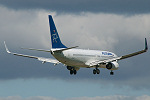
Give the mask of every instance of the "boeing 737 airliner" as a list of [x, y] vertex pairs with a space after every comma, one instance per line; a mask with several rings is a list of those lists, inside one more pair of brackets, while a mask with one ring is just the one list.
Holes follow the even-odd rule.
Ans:
[[10, 52], [7, 47], [5, 42], [4, 42], [7, 53], [12, 54], [18, 56], [26, 57], [31, 58], [38, 59], [36, 60], [42, 61], [42, 63], [48, 62], [53, 63], [56, 65], [60, 63], [64, 64], [70, 72], [71, 75], [74, 74], [74, 76], [81, 67], [86, 68], [94, 68], [93, 70], [93, 74], [100, 74], [100, 72], [99, 68], [108, 68], [106, 69], [110, 70], [110, 75], [112, 75], [114, 74], [113, 70], [117, 70], [119, 67], [118, 61], [124, 59], [135, 56], [139, 54], [141, 54], [147, 51], [148, 50], [147, 41], [145, 37], [145, 49], [140, 51], [122, 56], [119, 56], [119, 57], [115, 54], [111, 52], [107, 51], [89, 50], [79, 49], [75, 49], [79, 46], [71, 47], [69, 47], [69, 48], [62, 43], [60, 39], [56, 28], [52, 17], [53, 16], [49, 15], [49, 23], [50, 27], [51, 39], [52, 49], [50, 50], [46, 50], [30, 48], [23, 48], [26, 49], [40, 51], [46, 52], [50, 52], [57, 60], [49, 58], [45, 58], [41, 57], [27, 55], [15, 53]]

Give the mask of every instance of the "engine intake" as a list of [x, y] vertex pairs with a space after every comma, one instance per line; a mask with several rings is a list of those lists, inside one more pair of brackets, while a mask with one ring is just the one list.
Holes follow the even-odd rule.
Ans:
[[107, 69], [110, 70], [117, 70], [119, 68], [119, 64], [116, 62], [109, 62], [106, 66]]

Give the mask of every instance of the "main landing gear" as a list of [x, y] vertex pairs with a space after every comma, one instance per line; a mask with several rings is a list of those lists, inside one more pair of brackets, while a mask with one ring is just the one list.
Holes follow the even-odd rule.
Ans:
[[97, 68], [93, 70], [93, 74], [100, 74], [100, 69], [99, 71], [98, 66], [95, 67]]
[[[93, 70], [93, 74], [100, 74], [100, 70], [97, 68], [100, 66], [95, 66], [97, 67]], [[111, 69], [110, 75], [114, 75], [114, 73]]]
[[70, 70], [70, 75], [74, 74], [75, 76], [77, 73], [77, 71], [75, 70]]
[[114, 73], [111, 69], [110, 75], [114, 75]]
[[100, 74], [100, 70], [98, 69], [94, 69], [93, 72], [93, 74]]
[[67, 65], [67, 69], [70, 71], [70, 75], [74, 75], [72, 74], [76, 75], [77, 73], [77, 72], [74, 67], [68, 66]]
[[[100, 74], [100, 70], [98, 69], [94, 69], [93, 72], [93, 74]], [[114, 75], [114, 72], [112, 71], [111, 70], [110, 75]]]

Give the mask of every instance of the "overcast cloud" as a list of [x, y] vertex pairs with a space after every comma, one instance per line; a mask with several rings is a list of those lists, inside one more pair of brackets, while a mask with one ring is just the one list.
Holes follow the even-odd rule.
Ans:
[[[52, 56], [48, 53], [24, 50], [20, 49], [20, 47], [29, 47], [41, 49], [51, 49], [51, 43], [49, 31], [48, 14], [52, 15], [61, 39], [64, 44], [68, 47], [79, 46], [79, 48], [103, 50], [111, 51], [115, 53], [119, 56], [137, 51], [143, 49], [144, 49], [144, 38], [147, 37], [149, 46], [150, 28], [150, 1], [148, 0], [84, 0], [14, 0], [0, 0], [0, 83], [1, 89], [0, 100], [63, 100], [58, 97], [61, 97], [65, 100], [136, 100], [149, 100], [150, 98], [148, 92], [150, 89], [150, 80], [149, 76], [150, 70], [149, 64], [150, 52], [131, 58], [119, 61], [120, 67], [118, 71], [114, 71], [114, 76], [110, 76], [108, 69], [101, 69], [101, 75], [92, 75], [92, 69], [81, 68], [75, 76], [71, 76], [66, 68], [61, 64], [55, 66], [49, 63], [42, 64], [41, 62], [31, 59], [10, 55], [6, 53], [3, 43], [5, 40], [10, 51], [20, 53], [27, 54], [35, 56], [48, 57], [52, 58]], [[60, 92], [69, 92], [71, 87], [74, 87], [75, 91], [71, 91], [69, 98], [65, 93], [61, 95]], [[26, 84], [23, 80], [21, 86], [17, 79], [28, 80]], [[81, 87], [76, 85], [84, 85], [87, 84], [81, 89], [76, 89], [76, 87]], [[89, 92], [89, 86], [93, 86], [94, 83], [94, 89]], [[40, 79], [44, 79], [43, 80], [33, 82], [30, 80]], [[101, 90], [102, 93], [97, 93], [97, 88]], [[53, 80], [48, 82], [42, 82], [45, 80]], [[87, 90], [86, 95], [82, 92]], [[14, 83], [9, 80], [16, 80]], [[96, 97], [92, 95], [96, 92]], [[60, 96], [56, 96], [58, 92]], [[59, 82], [55, 80], [61, 80]], [[36, 85], [33, 86], [34, 82]], [[88, 93], [92, 94], [89, 96]], [[7, 97], [8, 95], [12, 96]], [[39, 85], [36, 84], [38, 82]], [[40, 95], [44, 94], [44, 96]], [[40, 90], [42, 91], [35, 91]]]
[[[80, 69], [75, 77], [69, 75], [69, 71], [61, 64], [55, 67], [51, 64], [47, 63], [43, 65], [39, 62], [34, 60], [13, 56], [6, 53], [3, 45], [3, 41], [5, 40], [10, 50], [15, 52], [46, 57], [51, 57], [50, 54], [46, 53], [21, 50], [20, 51], [19, 47], [29, 47], [45, 49], [51, 49], [50, 40], [48, 18], [48, 14], [53, 15], [54, 20], [63, 43], [69, 47], [78, 45], [80, 48], [104, 50], [114, 51], [118, 56], [130, 53], [140, 50], [144, 48], [144, 38], [147, 37], [149, 38], [150, 28], [150, 14], [140, 14], [132, 16], [128, 16], [112, 14], [96, 13], [81, 13], [80, 15], [72, 14], [63, 14], [59, 15], [55, 12], [48, 12], [45, 10], [14, 10], [4, 7], [0, 7], [0, 13], [4, 13], [0, 15], [0, 22], [0, 31], [1, 35], [0, 40], [1, 46], [1, 52], [3, 52], [0, 59], [1, 61], [0, 80], [4, 80], [22, 78], [28, 79], [29, 78], [51, 78], [67, 80], [93, 80], [90, 82], [98, 82], [102, 84], [106, 84], [110, 85], [110, 83], [116, 86], [128, 86], [136, 89], [139, 88], [150, 89], [150, 83], [149, 75], [150, 71], [149, 62], [149, 53], [140, 55], [120, 62], [120, 70], [116, 71], [114, 76], [110, 77], [108, 70], [102, 69], [100, 76], [94, 75], [92, 75], [92, 69]], [[96, 80], [100, 78], [100, 80]]]
[[18, 9], [44, 9], [54, 11], [61, 13], [70, 13], [87, 12], [92, 12], [97, 13], [101, 12], [108, 13], [125, 14], [134, 14], [145, 13], [149, 13], [150, 11], [150, 5], [149, 7], [150, 1], [148, 0], [113, 0], [38, 0], [40, 1], [34, 0], [0, 0], [0, 4], [5, 6], [9, 8]]
[[[73, 98], [63, 99], [66, 100], [149, 100], [150, 98], [150, 96], [145, 95], [136, 97], [132, 96], [134, 97], [130, 96], [127, 96], [115, 95], [114, 96], [110, 96], [98, 97], [100, 96], [94, 97], [85, 97]], [[33, 97], [23, 98], [19, 96], [8, 96], [10, 97], [0, 98], [0, 100], [61, 100], [59, 99], [54, 98], [50, 97], [46, 97], [42, 96]]]
[[[53, 57], [48, 53], [38, 52], [23, 50], [20, 49], [20, 47], [30, 47], [42, 49], [51, 49], [49, 30], [48, 16], [50, 13], [53, 17], [55, 22], [61, 39], [64, 44], [69, 47], [78, 45], [80, 49], [81, 48], [89, 49], [108, 50], [114, 52], [119, 56], [137, 51], [143, 49], [144, 49], [144, 38], [147, 37], [149, 43], [150, 23], [150, 1], [148, 0], [90, 0], [39, 0], [41, 1], [33, 0], [0, 0], [0, 41], [0, 82], [8, 80], [21, 79], [39, 79], [43, 78], [55, 80], [58, 79], [69, 82], [73, 82], [82, 81], [87, 82], [96, 83], [100, 84], [100, 88], [110, 88], [118, 90], [121, 88], [127, 88], [126, 92], [130, 93], [132, 89], [142, 91], [144, 90], [149, 91], [150, 89], [150, 80], [149, 76], [150, 71], [149, 62], [150, 57], [149, 55], [149, 51], [146, 53], [135, 57], [120, 61], [120, 69], [116, 71], [114, 76], [110, 76], [108, 69], [101, 69], [101, 75], [92, 75], [92, 69], [85, 69], [81, 68], [76, 76], [69, 75], [69, 71], [61, 64], [54, 67], [53, 64], [47, 63], [43, 65], [41, 62], [31, 59], [13, 56], [6, 53], [3, 43], [3, 41], [6, 41], [8, 48], [9, 46], [10, 51], [15, 52], [32, 55], [46, 57]], [[149, 100], [150, 98], [149, 96], [143, 94], [140, 96], [126, 96], [118, 95], [108, 96], [86, 97], [66, 98], [63, 100], [132, 100]], [[34, 97], [28, 97], [24, 98], [20, 96], [11, 96], [7, 97], [0, 97], [0, 100], [58, 100], [60, 99], [53, 97], [38, 96]]]

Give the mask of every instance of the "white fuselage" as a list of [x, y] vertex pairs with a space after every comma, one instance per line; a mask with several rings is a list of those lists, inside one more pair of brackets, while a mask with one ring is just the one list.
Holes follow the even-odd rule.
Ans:
[[[88, 62], [97, 61], [105, 60], [117, 57], [117, 55], [111, 52], [107, 51], [92, 50], [76, 49], [68, 49], [70, 50], [65, 50], [61, 52], [53, 52], [52, 54], [57, 60], [66, 65], [69, 66], [84, 67], [88, 68], [91, 67], [87, 65]], [[99, 67], [103, 67], [102, 68], [106, 66], [101, 66], [103, 65], [99, 66]], [[55, 49], [52, 49], [52, 51], [55, 51]]]

